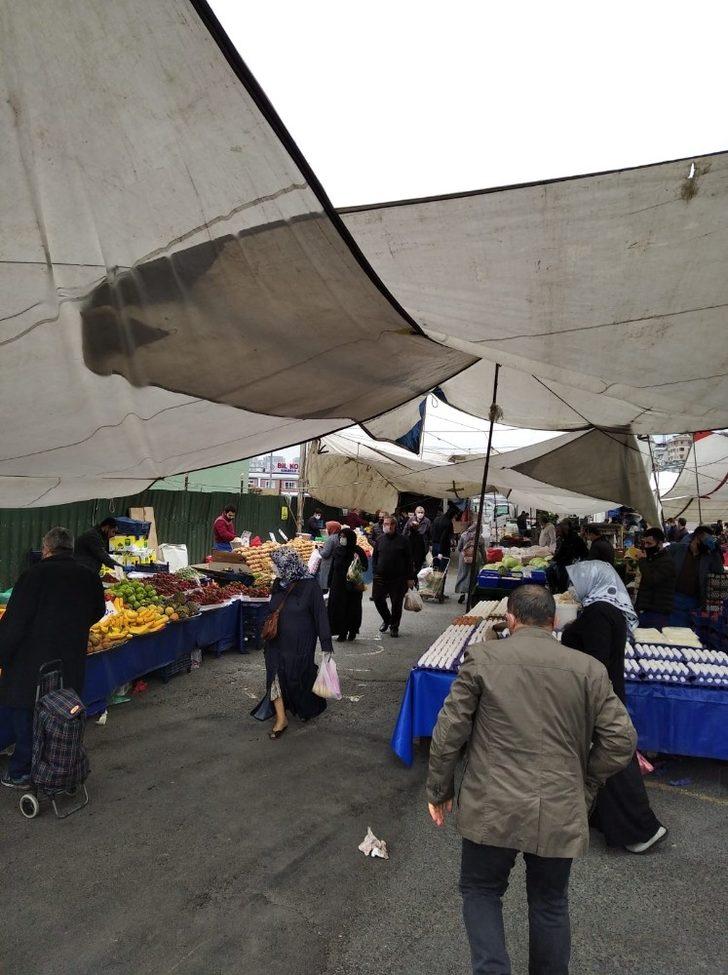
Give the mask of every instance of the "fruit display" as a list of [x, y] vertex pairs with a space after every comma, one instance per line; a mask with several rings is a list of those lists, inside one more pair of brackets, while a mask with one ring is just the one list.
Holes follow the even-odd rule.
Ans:
[[145, 582], [141, 580], [127, 580], [110, 588], [109, 592], [116, 598], [120, 598], [125, 606], [135, 610], [154, 605], [159, 605], [162, 601], [162, 597], [150, 581]]
[[164, 600], [164, 610], [166, 614], [172, 622], [193, 618], [200, 613], [200, 603], [194, 598], [195, 594], [185, 593], [179, 593]]
[[225, 594], [224, 589], [214, 584], [212, 584], [202, 589], [195, 591], [195, 601], [200, 607], [220, 605], [231, 597]]
[[88, 652], [92, 653], [106, 650], [119, 645], [132, 637], [154, 633], [164, 628], [173, 616], [158, 606], [148, 606], [138, 610], [131, 609], [125, 606], [120, 596], [113, 602], [117, 612], [108, 615], [91, 627], [88, 644]]
[[202, 573], [190, 566], [179, 568], [174, 574], [175, 578], [198, 584], [204, 577]]
[[187, 592], [195, 590], [199, 585], [199, 580], [180, 577], [176, 574], [159, 573], [151, 576], [148, 583], [159, 595], [168, 597], [181, 592]]
[[234, 582], [223, 585], [221, 588], [228, 599], [237, 596], [243, 596], [249, 598], [261, 599], [270, 597], [271, 591], [269, 586], [248, 587], [241, 583]]

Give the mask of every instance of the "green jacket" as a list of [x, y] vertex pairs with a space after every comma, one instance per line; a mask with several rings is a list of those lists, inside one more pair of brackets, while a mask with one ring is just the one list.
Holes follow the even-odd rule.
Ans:
[[546, 857], [574, 857], [587, 852], [589, 839], [588, 813], [600, 784], [627, 765], [635, 752], [637, 736], [625, 708], [614, 693], [604, 666], [586, 654], [562, 646], [546, 629], [523, 627], [507, 640], [491, 641], [471, 648], [439, 716], [432, 740], [427, 788], [429, 802], [439, 804], [453, 797], [455, 772], [463, 745], [467, 747], [462, 783], [456, 798], [458, 833], [473, 842], [516, 849]]

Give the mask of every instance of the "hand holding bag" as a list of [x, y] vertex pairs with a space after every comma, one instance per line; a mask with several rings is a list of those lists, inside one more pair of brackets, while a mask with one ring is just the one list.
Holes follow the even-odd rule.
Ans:
[[312, 689], [314, 694], [325, 699], [333, 699], [340, 700], [342, 696], [337, 672], [336, 665], [333, 659], [333, 654], [329, 652], [325, 652], [318, 673], [317, 677]]
[[367, 590], [363, 580], [363, 567], [358, 555], [356, 553], [347, 571], [346, 579], [353, 589], [360, 592]]
[[404, 600], [404, 609], [413, 612], [420, 612], [423, 608], [423, 602], [419, 594], [416, 590], [409, 590], [406, 594]]
[[286, 593], [279, 607], [268, 615], [264, 621], [261, 631], [262, 639], [267, 642], [275, 639], [278, 634], [279, 617], [288, 597], [296, 586], [296, 583], [293, 583]]

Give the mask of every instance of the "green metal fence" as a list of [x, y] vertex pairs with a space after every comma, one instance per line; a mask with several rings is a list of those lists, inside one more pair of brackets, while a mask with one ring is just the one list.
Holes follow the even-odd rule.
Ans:
[[131, 507], [153, 507], [159, 542], [187, 544], [190, 562], [201, 562], [210, 551], [212, 544], [212, 524], [226, 503], [233, 502], [237, 507], [236, 527], [240, 531], [249, 530], [265, 539], [273, 531], [279, 539], [278, 530], [282, 529], [291, 538], [295, 532], [294, 517], [284, 498], [264, 495], [232, 495], [225, 493], [179, 492], [163, 490], [149, 490], [135, 496], [106, 500], [95, 500], [44, 508], [0, 509], [0, 586], [3, 590], [14, 583], [18, 576], [28, 565], [29, 551], [40, 549], [41, 539], [47, 530], [58, 525], [66, 527], [76, 536], [109, 515], [126, 515]]

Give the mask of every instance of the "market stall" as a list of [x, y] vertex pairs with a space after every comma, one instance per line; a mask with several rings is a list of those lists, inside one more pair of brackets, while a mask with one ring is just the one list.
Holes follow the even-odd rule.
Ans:
[[218, 654], [229, 649], [245, 652], [249, 643], [259, 647], [262, 622], [268, 611], [270, 588], [253, 587], [234, 581], [216, 582], [188, 567], [175, 574], [162, 573], [141, 579], [129, 578], [106, 584], [107, 614], [90, 630], [86, 681], [82, 696], [90, 715], [103, 711], [116, 689], [146, 674], [159, 671], [165, 680], [174, 673], [191, 669], [193, 652], [205, 650]]
[[[695, 757], [728, 760], [728, 654], [703, 647], [697, 637], [689, 638], [686, 633], [667, 630], [638, 632], [639, 641], [628, 650], [625, 665], [627, 705], [639, 736], [639, 747], [644, 750]], [[495, 623], [506, 610], [502, 601], [477, 604], [466, 618], [457, 618], [425, 653], [410, 673], [391, 741], [392, 749], [405, 764], [413, 763], [413, 739], [431, 736], [440, 711], [468, 646], [489, 638], [487, 622]], [[486, 627], [475, 617], [485, 617]]]
[[167, 626], [158, 632], [139, 636], [106, 651], [90, 654], [87, 664], [86, 677], [82, 698], [90, 716], [103, 712], [116, 689], [138, 678], [160, 670], [164, 679], [170, 671], [189, 670], [191, 655], [196, 649], [219, 654], [229, 649], [244, 653], [251, 645], [259, 649], [262, 622], [268, 612], [268, 601], [248, 601], [237, 600], [174, 625]]

